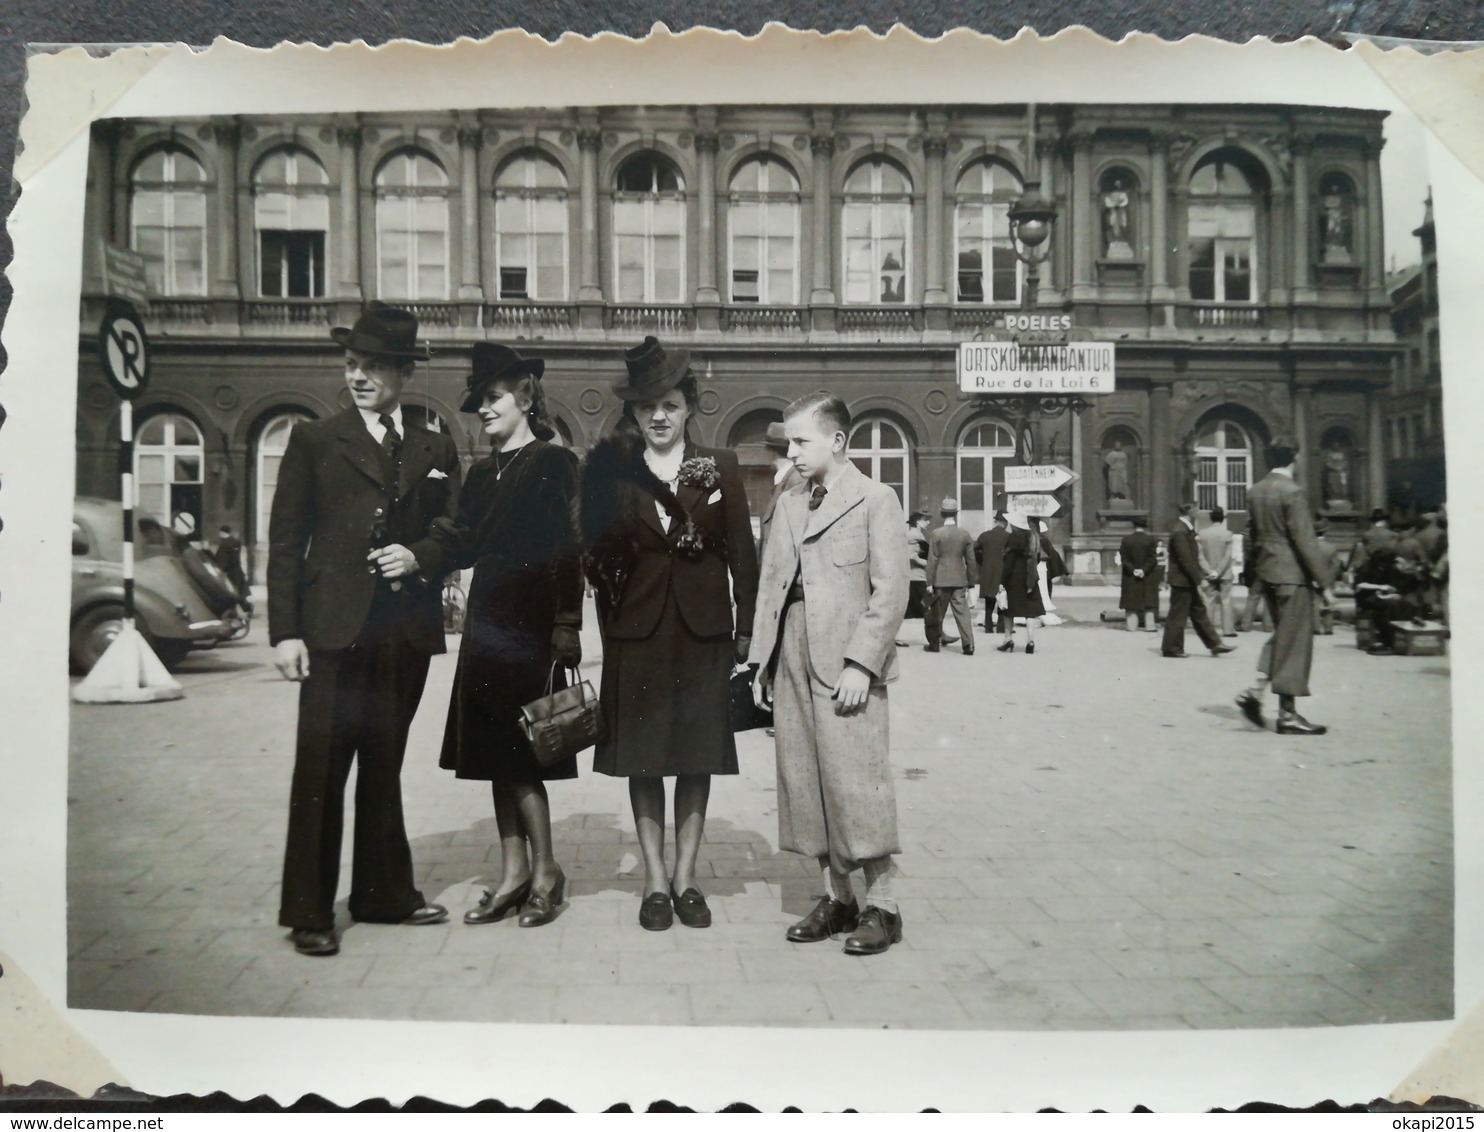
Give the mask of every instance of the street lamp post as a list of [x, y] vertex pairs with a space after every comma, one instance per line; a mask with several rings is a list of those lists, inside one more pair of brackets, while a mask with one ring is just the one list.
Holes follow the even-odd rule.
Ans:
[[1058, 212], [1054, 203], [1041, 196], [1039, 180], [1027, 180], [1022, 194], [1011, 207], [1008, 217], [1013, 250], [1019, 260], [1026, 265], [1026, 277], [1022, 297], [1022, 309], [1034, 310], [1038, 303], [1039, 267], [1049, 256]]

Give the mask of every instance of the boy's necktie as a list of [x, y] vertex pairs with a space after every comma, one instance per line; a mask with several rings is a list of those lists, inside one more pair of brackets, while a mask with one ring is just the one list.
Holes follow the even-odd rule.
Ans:
[[812, 489], [808, 506], [810, 511], [817, 510], [827, 493], [827, 489], [821, 484], [816, 484]]

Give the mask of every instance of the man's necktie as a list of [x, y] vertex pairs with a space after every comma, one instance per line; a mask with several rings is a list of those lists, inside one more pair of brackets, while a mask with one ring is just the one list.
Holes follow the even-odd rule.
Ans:
[[817, 510], [827, 493], [827, 489], [821, 484], [816, 484], [812, 489], [808, 506], [810, 511]]
[[402, 438], [398, 432], [393, 417], [389, 414], [379, 414], [378, 421], [385, 430], [381, 445], [388, 458], [394, 465], [398, 462]]

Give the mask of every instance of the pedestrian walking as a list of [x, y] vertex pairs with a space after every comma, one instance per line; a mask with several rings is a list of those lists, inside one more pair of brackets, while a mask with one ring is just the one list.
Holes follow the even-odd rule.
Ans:
[[1064, 561], [1051, 540], [1048, 525], [1044, 519], [1034, 517], [1030, 522], [1032, 531], [1039, 539], [1041, 550], [1040, 560], [1037, 565], [1038, 585], [1044, 610], [1041, 620], [1042, 625], [1047, 627], [1060, 626], [1065, 620], [1057, 614], [1052, 595], [1055, 580], [1067, 575], [1068, 571]]
[[1158, 564], [1157, 541], [1147, 532], [1147, 521], [1141, 514], [1132, 517], [1133, 531], [1122, 538], [1119, 548], [1121, 571], [1120, 606], [1126, 614], [1126, 627], [1130, 631], [1137, 629], [1153, 632], [1157, 630], [1158, 586], [1156, 573]]
[[268, 579], [269, 634], [279, 672], [301, 687], [279, 922], [301, 954], [335, 955], [334, 904], [340, 863], [345, 789], [352, 763], [357, 764], [350, 914], [355, 920], [422, 925], [446, 920], [447, 909], [427, 901], [416, 887], [403, 815], [400, 776], [409, 727], [420, 700], [432, 654], [445, 652], [441, 600], [445, 552], [427, 533], [433, 520], [456, 514], [460, 474], [456, 447], [447, 435], [406, 428], [400, 400], [417, 362], [430, 354], [417, 344], [418, 322], [412, 313], [372, 302], [352, 328], [333, 328], [331, 338], [346, 349], [345, 383], [353, 406], [332, 418], [296, 424], [283, 455], [270, 519]]
[[1233, 560], [1234, 536], [1227, 526], [1225, 510], [1218, 506], [1210, 510], [1208, 525], [1196, 533], [1196, 539], [1201, 571], [1204, 577], [1202, 591], [1210, 619], [1217, 630], [1223, 637], [1237, 637], [1233, 616], [1232, 589], [1234, 579]]
[[[627, 779], [645, 875], [639, 922], [647, 930], [666, 930], [677, 916], [686, 927], [709, 927], [712, 915], [697, 884], [696, 865], [713, 775], [735, 775], [739, 769], [730, 718], [730, 678], [734, 663], [746, 659], [757, 585], [757, 558], [740, 467], [734, 452], [695, 446], [686, 435], [687, 423], [697, 410], [700, 394], [685, 351], [670, 353], [652, 335], [624, 355], [627, 374], [612, 387], [624, 407], [618, 427], [594, 447], [581, 478], [581, 522], [591, 578], [597, 591], [604, 648], [600, 701], [604, 727], [593, 765], [598, 772]], [[674, 777], [675, 857], [673, 874], [667, 871], [665, 845], [666, 777]]]
[[450, 567], [473, 570], [439, 764], [461, 779], [489, 782], [501, 849], [501, 875], [464, 916], [465, 924], [484, 925], [518, 913], [521, 928], [550, 923], [565, 898], [565, 875], [555, 859], [546, 781], [575, 778], [578, 772], [575, 756], [542, 767], [520, 725], [522, 707], [567, 684], [565, 671], [580, 664], [583, 584], [574, 520], [578, 463], [571, 452], [550, 442], [555, 434], [540, 385], [545, 363], [499, 343], [475, 343], [461, 411], [477, 414], [493, 451], [469, 470], [454, 521], [434, 521], [434, 536], [444, 542]]
[[230, 525], [222, 524], [219, 529], [219, 538], [212, 557], [236, 590], [244, 609], [251, 611], [250, 587], [244, 572], [242, 560], [242, 542], [234, 533]]
[[974, 541], [967, 531], [958, 525], [958, 500], [948, 497], [943, 499], [939, 510], [944, 523], [929, 534], [925, 576], [927, 599], [925, 626], [927, 641], [925, 652], [939, 652], [943, 638], [942, 626], [948, 611], [952, 610], [964, 655], [974, 655], [973, 621], [968, 598], [969, 588], [977, 584], [978, 566], [974, 556]]
[[1027, 639], [1025, 650], [1028, 655], [1035, 652], [1034, 631], [1045, 611], [1040, 594], [1039, 566], [1043, 552], [1039, 534], [1030, 530], [1028, 517], [1018, 512], [1007, 512], [1007, 520], [1011, 529], [1006, 543], [1003, 580], [999, 598], [1005, 609], [1008, 627], [1004, 641], [995, 651], [1014, 653], [1016, 626], [1025, 626]]
[[[846, 931], [844, 950], [850, 954], [879, 954], [902, 939], [902, 918], [889, 886], [891, 855], [900, 851], [889, 747], [887, 687], [897, 677], [896, 635], [908, 588], [900, 546], [902, 514], [895, 492], [863, 475], [845, 456], [851, 417], [843, 401], [822, 391], [794, 402], [785, 413], [791, 455], [806, 481], [780, 502], [778, 531], [766, 549], [750, 660], [758, 667], [753, 693], [760, 706], [772, 702], [776, 723], [780, 848], [817, 859], [826, 888], [812, 912], [786, 930], [791, 942], [817, 942]], [[858, 868], [864, 871], [866, 908], [861, 913], [849, 875]]]
[[1310, 695], [1315, 595], [1333, 580], [1333, 571], [1316, 542], [1305, 491], [1296, 483], [1294, 468], [1300, 445], [1294, 437], [1279, 435], [1268, 446], [1266, 455], [1270, 472], [1248, 492], [1248, 509], [1256, 559], [1257, 581], [1274, 616], [1275, 630], [1263, 647], [1258, 664], [1258, 680], [1236, 700], [1247, 720], [1263, 727], [1263, 698], [1269, 685], [1279, 698], [1278, 734], [1323, 735], [1327, 728], [1309, 722], [1295, 710], [1295, 698]]
[[1002, 632], [1007, 629], [1006, 616], [1002, 608], [997, 606], [996, 599], [1002, 584], [1004, 565], [1004, 551], [1008, 536], [1008, 525], [1003, 511], [995, 511], [993, 525], [979, 536], [975, 544], [975, 558], [979, 571], [980, 595], [985, 605], [984, 626], [985, 633]]
[[1184, 637], [1188, 620], [1213, 657], [1234, 651], [1232, 646], [1224, 644], [1211, 622], [1199, 592], [1207, 576], [1201, 564], [1194, 526], [1197, 507], [1192, 501], [1180, 505], [1177, 525], [1170, 536], [1168, 577], [1171, 590], [1170, 608], [1166, 618], [1161, 653], [1165, 658], [1185, 658]]
[[[906, 550], [909, 573], [909, 595], [904, 619], [926, 619], [927, 594], [926, 567], [928, 549], [927, 534], [931, 517], [927, 511], [914, 511], [906, 523]], [[898, 642], [898, 647], [905, 647], [905, 642]]]

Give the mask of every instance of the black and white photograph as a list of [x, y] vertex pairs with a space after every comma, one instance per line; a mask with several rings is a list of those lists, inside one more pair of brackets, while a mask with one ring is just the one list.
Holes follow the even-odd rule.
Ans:
[[[1448, 466], [1442, 332], [1471, 311], [1439, 278], [1452, 245], [1428, 126], [1375, 79], [1271, 97], [1261, 86], [1044, 82], [849, 83], [835, 96], [819, 77], [748, 99], [695, 78], [562, 99], [559, 66], [537, 100], [463, 75], [404, 99], [347, 83], [331, 97], [175, 100], [92, 115], [71, 145], [75, 297], [49, 372], [72, 490], [64, 699], [42, 705], [65, 725], [65, 1006], [111, 1034], [117, 1017], [503, 1024], [484, 1056], [497, 1077], [508, 1034], [646, 1030], [660, 1047], [822, 1030], [1009, 1036], [1034, 1043], [1069, 1030], [1172, 1044], [1226, 1037], [1318, 1044], [1455, 1019], [1455, 796], [1450, 514], [1473, 497]], [[62, 664], [63, 621], [49, 616], [45, 656]]]

